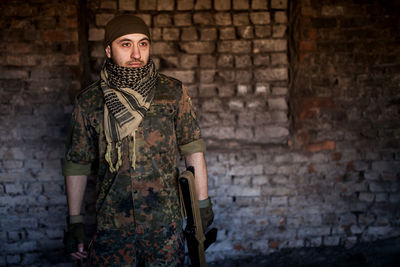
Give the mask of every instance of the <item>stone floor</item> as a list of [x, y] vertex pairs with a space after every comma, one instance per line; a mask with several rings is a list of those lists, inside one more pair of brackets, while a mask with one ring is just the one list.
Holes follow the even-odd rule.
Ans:
[[284, 249], [279, 252], [264, 256], [260, 256], [238, 259], [233, 259], [209, 263], [207, 267], [297, 267], [384, 267], [400, 267], [400, 237], [397, 238], [368, 243], [361, 244], [349, 249], [342, 247], [309, 248], [295, 249]]

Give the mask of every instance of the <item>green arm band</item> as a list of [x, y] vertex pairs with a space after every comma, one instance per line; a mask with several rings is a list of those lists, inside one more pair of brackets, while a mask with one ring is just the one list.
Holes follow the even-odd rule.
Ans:
[[210, 206], [211, 206], [211, 201], [210, 196], [209, 198], [202, 200], [198, 200], [198, 204], [199, 208], [206, 208]]
[[192, 154], [199, 152], [205, 152], [206, 148], [205, 149], [205, 144], [202, 138], [197, 140], [186, 144], [179, 147], [181, 156], [184, 156]]
[[62, 174], [65, 176], [87, 175], [89, 175], [91, 172], [91, 164], [79, 164], [68, 161], [64, 161], [62, 167]]

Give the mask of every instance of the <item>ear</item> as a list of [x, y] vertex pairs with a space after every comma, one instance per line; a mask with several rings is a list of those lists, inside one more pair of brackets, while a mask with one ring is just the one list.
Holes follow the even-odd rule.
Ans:
[[111, 58], [111, 49], [110, 45], [107, 45], [107, 47], [105, 49], [106, 56], [109, 58]]

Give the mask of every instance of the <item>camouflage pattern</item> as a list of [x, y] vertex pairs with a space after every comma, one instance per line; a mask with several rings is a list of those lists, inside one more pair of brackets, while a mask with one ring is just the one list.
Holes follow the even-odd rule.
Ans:
[[[107, 258], [108, 261], [119, 262], [124, 262], [124, 254], [128, 258], [137, 254], [140, 249], [149, 253], [146, 259], [152, 259], [151, 253], [165, 255], [167, 259], [179, 262], [177, 250], [182, 250], [181, 214], [178, 193], [176, 166], [178, 152], [185, 146], [186, 153], [204, 152], [204, 146], [194, 145], [191, 151], [191, 144], [202, 143], [199, 125], [195, 118], [195, 114], [185, 88], [178, 80], [160, 74], [156, 92], [150, 108], [135, 134], [135, 138], [125, 138], [122, 142], [122, 165], [116, 173], [111, 173], [104, 158], [106, 147], [106, 142], [103, 126], [103, 115], [104, 103], [102, 93], [98, 83], [93, 84], [77, 97], [72, 117], [67, 145], [66, 163], [70, 163], [97, 167], [97, 200], [96, 205], [97, 211], [98, 231], [93, 246], [93, 256], [96, 261], [96, 266], [100, 265], [101, 259], [107, 259], [98, 253], [112, 253], [113, 260]], [[136, 164], [132, 169], [129, 148], [135, 144]], [[112, 151], [112, 159], [114, 163], [117, 159], [116, 151]], [[105, 251], [102, 246], [116, 247], [111, 251]], [[172, 224], [177, 228], [173, 231], [169, 230]], [[70, 168], [71, 164], [63, 164], [65, 168]], [[165, 250], [173, 252], [173, 256], [169, 255]], [[64, 168], [63, 173], [70, 173]], [[117, 248], [123, 252], [116, 252]], [[161, 235], [163, 231], [167, 233]]]
[[184, 240], [182, 237], [181, 226], [174, 223], [166, 227], [162, 227], [161, 229], [152, 231], [145, 231], [141, 226], [131, 231], [114, 229], [98, 231], [94, 237], [92, 246], [90, 248], [90, 258], [88, 264], [90, 266], [153, 266], [164, 267], [183, 266], [184, 260]]

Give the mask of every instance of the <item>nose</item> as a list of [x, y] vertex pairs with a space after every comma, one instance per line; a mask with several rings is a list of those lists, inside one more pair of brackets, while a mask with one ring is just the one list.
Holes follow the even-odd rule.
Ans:
[[140, 50], [138, 46], [134, 45], [131, 52], [131, 58], [133, 58], [139, 60], [141, 57]]

